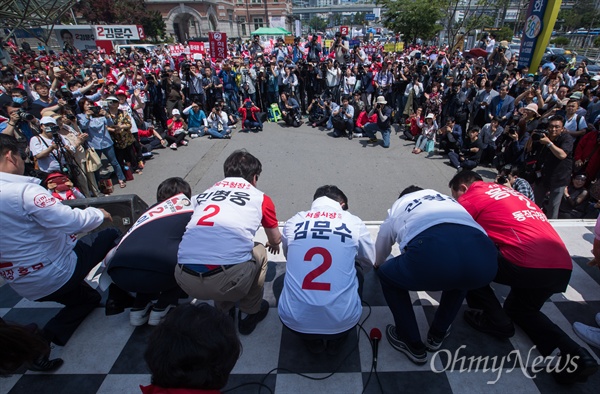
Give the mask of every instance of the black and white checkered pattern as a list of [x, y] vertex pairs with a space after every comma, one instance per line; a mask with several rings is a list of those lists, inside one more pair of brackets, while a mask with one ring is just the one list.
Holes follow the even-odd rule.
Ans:
[[[243, 352], [232, 373], [226, 390], [247, 383], [262, 382], [277, 394], [298, 393], [362, 393], [397, 393], [494, 393], [557, 393], [562, 392], [577, 393], [596, 392], [600, 386], [600, 374], [593, 375], [586, 383], [565, 388], [557, 385], [547, 373], [539, 373], [535, 379], [527, 378], [519, 367], [513, 369], [514, 360], [503, 364], [501, 374], [497, 371], [482, 372], [483, 366], [467, 372], [460, 372], [460, 359], [454, 365], [453, 371], [436, 372], [448, 365], [448, 351], [454, 354], [460, 347], [459, 356], [465, 356], [465, 367], [470, 356], [498, 356], [498, 362], [514, 350], [519, 350], [524, 362], [533, 343], [518, 329], [513, 339], [501, 341], [476, 332], [463, 320], [461, 312], [452, 326], [452, 332], [442, 346], [443, 351], [435, 356], [429, 354], [430, 362], [423, 366], [417, 366], [391, 347], [385, 338], [379, 343], [378, 374], [369, 374], [372, 364], [372, 351], [365, 332], [359, 331], [351, 336], [337, 356], [315, 355], [308, 352], [300, 340], [282, 326], [277, 314], [276, 301], [283, 285], [284, 259], [280, 256], [271, 256], [265, 289], [265, 297], [272, 305], [268, 316], [251, 335], [241, 337]], [[55, 347], [51, 356], [64, 358], [65, 364], [53, 374], [42, 374], [29, 371], [0, 380], [0, 393], [51, 393], [72, 394], [103, 393], [139, 393], [139, 385], [150, 384], [150, 375], [142, 357], [152, 326], [130, 327], [127, 313], [106, 317], [102, 308], [98, 308], [83, 323], [65, 347]], [[600, 270], [585, 265], [591, 256], [592, 228], [588, 226], [556, 226], [573, 257], [574, 268], [570, 286], [565, 293], [554, 296], [542, 309], [546, 314], [577, 341], [583, 344], [573, 333], [571, 325], [576, 321], [595, 326], [594, 317], [600, 310]], [[59, 308], [58, 304], [29, 302], [16, 295], [7, 285], [0, 288], [0, 316], [9, 321], [43, 325]], [[371, 272], [365, 276], [364, 301], [370, 305], [363, 308], [363, 326], [367, 333], [375, 326], [384, 332], [386, 325], [392, 323], [392, 315], [387, 307], [375, 274]], [[418, 322], [424, 337], [439, 301], [440, 293], [418, 292], [412, 294]], [[258, 393], [260, 386], [255, 383], [230, 391], [234, 393]], [[498, 298], [503, 299], [509, 291], [505, 286], [494, 285]], [[312, 380], [295, 373], [307, 374], [314, 378], [330, 376], [321, 380]], [[600, 356], [600, 349], [588, 348], [596, 357]], [[378, 226], [370, 226], [374, 238]], [[532, 356], [540, 355], [534, 350]]]

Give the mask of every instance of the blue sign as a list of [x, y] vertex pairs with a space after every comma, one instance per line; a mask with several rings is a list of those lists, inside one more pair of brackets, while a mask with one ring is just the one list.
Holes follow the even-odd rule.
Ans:
[[543, 20], [548, 2], [548, 0], [531, 0], [528, 10], [524, 27], [518, 62], [518, 67], [530, 67], [538, 39], [543, 27]]
[[349, 46], [350, 48], [354, 48], [355, 46], [360, 45], [360, 40], [349, 40]]
[[376, 18], [375, 14], [371, 13], [372, 14], [366, 14], [365, 16], [365, 20], [368, 21], [374, 21]]

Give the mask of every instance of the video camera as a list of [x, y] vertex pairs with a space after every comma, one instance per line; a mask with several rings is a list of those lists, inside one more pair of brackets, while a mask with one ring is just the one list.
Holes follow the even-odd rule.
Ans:
[[539, 129], [535, 129], [532, 134], [530, 138], [534, 141], [539, 141], [542, 137], [543, 136], [548, 136], [548, 132], [547, 130]]

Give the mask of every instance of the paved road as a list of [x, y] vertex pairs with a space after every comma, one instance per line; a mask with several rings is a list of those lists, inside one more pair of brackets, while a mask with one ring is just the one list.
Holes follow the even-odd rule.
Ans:
[[[349, 199], [349, 210], [366, 221], [385, 220], [387, 210], [405, 187], [414, 184], [448, 193], [447, 183], [455, 173], [454, 169], [446, 164], [448, 158], [437, 156], [426, 158], [425, 154], [415, 155], [411, 153], [413, 144], [393, 133], [390, 149], [367, 144], [367, 138], [348, 140], [344, 138], [334, 139], [330, 132], [314, 129], [306, 125], [296, 128], [287, 128], [268, 122], [261, 133], [240, 133], [235, 130], [231, 140], [218, 140], [205, 137], [190, 140], [188, 147], [181, 147], [176, 151], [165, 149], [159, 150], [155, 158], [147, 162], [146, 169], [123, 189], [116, 187], [114, 195], [132, 193], [137, 194], [149, 204], [155, 202], [156, 187], [162, 180], [172, 176], [183, 176], [191, 185], [194, 193], [201, 192], [223, 177], [223, 162], [232, 151], [244, 148], [261, 160], [263, 168], [257, 187], [272, 197], [276, 207], [279, 220], [285, 221], [299, 211], [308, 208], [317, 187], [327, 184], [335, 184], [345, 192]], [[483, 168], [478, 171], [484, 176], [492, 176], [490, 169]]]

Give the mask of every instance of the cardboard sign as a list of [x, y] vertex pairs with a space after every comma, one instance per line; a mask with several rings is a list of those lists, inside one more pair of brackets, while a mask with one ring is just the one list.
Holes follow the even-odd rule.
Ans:
[[218, 60], [222, 60], [226, 58], [228, 53], [227, 46], [227, 37], [226, 33], [218, 32], [209, 32], [210, 54], [211, 58]]

